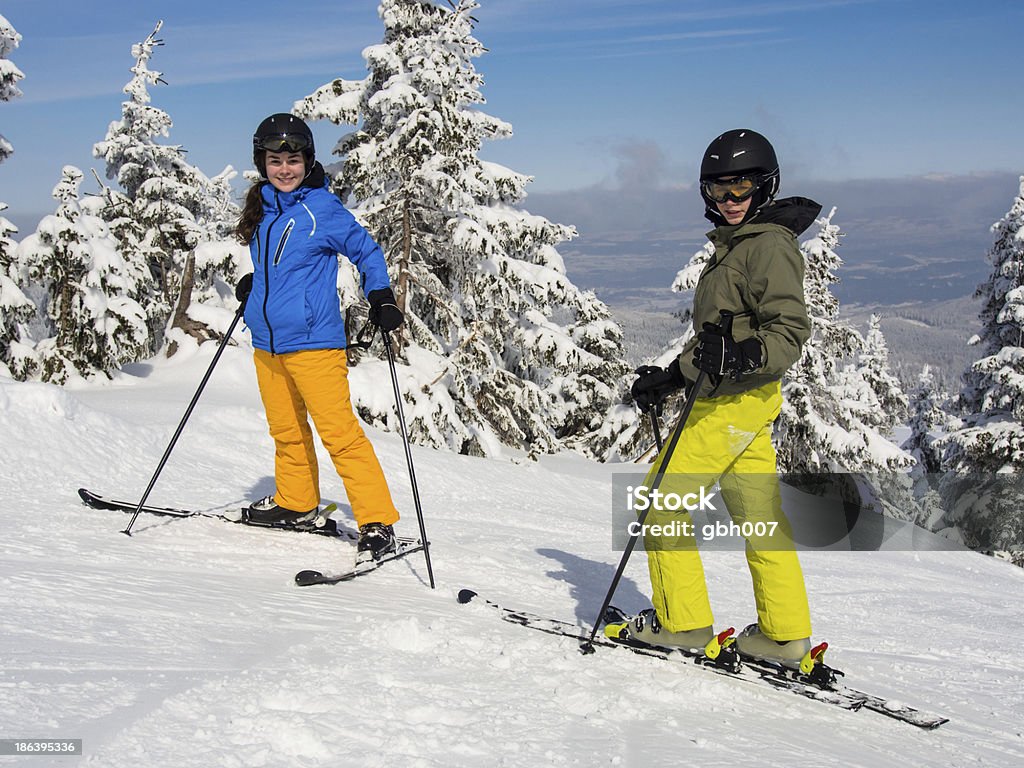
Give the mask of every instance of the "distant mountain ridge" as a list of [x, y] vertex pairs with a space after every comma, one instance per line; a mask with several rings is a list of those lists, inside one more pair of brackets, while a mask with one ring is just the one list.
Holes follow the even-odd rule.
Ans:
[[[992, 242], [990, 227], [1006, 213], [1019, 187], [1019, 174], [1001, 172], [961, 176], [941, 176], [836, 182], [813, 181], [784, 184], [783, 194], [801, 194], [819, 201], [826, 211], [837, 206], [834, 222], [844, 233], [838, 253], [844, 262], [835, 291], [841, 302], [890, 305], [911, 302], [937, 302], [970, 296], [989, 271], [985, 255]], [[702, 218], [699, 199], [693, 189], [617, 190], [595, 188], [561, 193], [531, 193], [526, 205], [534, 212], [575, 225], [581, 236], [560, 248], [573, 282], [592, 289], [609, 304], [622, 305], [652, 301], [660, 310], [672, 302], [669, 286], [675, 273], [703, 243], [710, 224]]]

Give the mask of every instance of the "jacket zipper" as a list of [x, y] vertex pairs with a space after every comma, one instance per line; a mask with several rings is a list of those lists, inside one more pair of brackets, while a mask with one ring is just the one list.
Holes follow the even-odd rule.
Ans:
[[264, 262], [265, 292], [263, 307], [264, 318], [268, 329], [270, 351], [272, 355], [276, 354], [274, 346], [274, 339], [273, 330], [267, 313], [267, 309], [270, 291], [270, 270], [269, 272], [270, 261], [269, 257], [270, 251], [269, 247], [271, 230], [273, 226], [283, 214], [280, 203], [277, 191], [275, 189], [275, 203], [277, 207], [277, 215], [273, 221], [267, 226], [266, 233], [266, 246], [264, 250]]
[[286, 226], [278, 245], [274, 256], [273, 263], [275, 267], [279, 264], [282, 254], [295, 223], [293, 218], [291, 219]]

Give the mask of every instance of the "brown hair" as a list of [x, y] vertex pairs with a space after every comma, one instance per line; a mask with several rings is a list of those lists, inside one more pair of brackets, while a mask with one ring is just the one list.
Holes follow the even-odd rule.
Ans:
[[261, 180], [253, 184], [247, 191], [243, 208], [235, 228], [235, 236], [241, 244], [248, 245], [251, 241], [263, 216], [263, 203], [261, 189], [266, 182]]

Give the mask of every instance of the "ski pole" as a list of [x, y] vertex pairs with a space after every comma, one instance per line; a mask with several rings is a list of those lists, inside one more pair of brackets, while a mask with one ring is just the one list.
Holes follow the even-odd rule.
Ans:
[[424, 520], [419, 496], [411, 449], [405, 421], [402, 399], [397, 374], [395, 357], [391, 342], [390, 332], [382, 330], [383, 341], [389, 365], [396, 403], [396, 407], [399, 419], [414, 501], [429, 581], [431, 589], [435, 589], [435, 584], [429, 550], [429, 542], [426, 534]]
[[228, 343], [238, 322], [241, 317], [245, 306], [243, 302], [238, 309], [203, 378], [161, 459], [127, 527], [121, 532], [131, 537], [131, 529], [166, 463], [191, 414], [221, 355]]
[[[589, 637], [579, 648], [583, 654], [594, 654], [593, 642], [602, 619], [612, 599], [630, 556], [641, 534], [642, 527], [650, 509], [649, 505], [641, 513], [637, 520], [636, 533], [632, 534], [620, 559], [618, 566], [598, 614]], [[662, 458], [652, 485], [651, 491], [657, 490], [666, 472], [668, 463], [682, 432], [706, 375], [705, 371], [700, 371], [682, 411], [667, 448], [662, 454]]]
[[658, 451], [660, 452], [663, 446], [663, 442], [660, 432], [658, 413], [660, 407], [650, 408], [650, 417], [652, 429]]
[[[598, 613], [589, 637], [579, 648], [584, 655], [595, 653], [593, 643], [599, 626], [606, 612], [632, 552], [641, 535], [643, 524], [650, 510], [650, 505], [641, 512], [637, 520], [636, 533], [631, 536], [623, 553], [604, 600]], [[704, 370], [700, 370], [682, 411], [667, 448], [663, 453], [656, 475], [653, 481], [651, 491], [657, 490], [666, 473], [668, 464], [691, 412], [696, 399], [707, 375]], [[722, 309], [721, 314], [721, 326], [726, 334], [731, 335], [733, 314]]]

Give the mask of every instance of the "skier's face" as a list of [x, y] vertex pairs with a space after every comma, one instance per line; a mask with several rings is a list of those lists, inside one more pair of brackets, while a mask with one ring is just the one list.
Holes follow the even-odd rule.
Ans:
[[276, 189], [281, 192], [290, 192], [299, 187], [305, 176], [304, 159], [302, 153], [276, 152], [265, 152], [265, 161], [267, 178]]
[[[738, 224], [743, 220], [752, 202], [752, 194], [741, 201], [736, 201], [730, 198], [722, 202], [715, 202], [719, 211], [729, 225]], [[734, 177], [720, 179], [724, 182], [730, 180]]]

